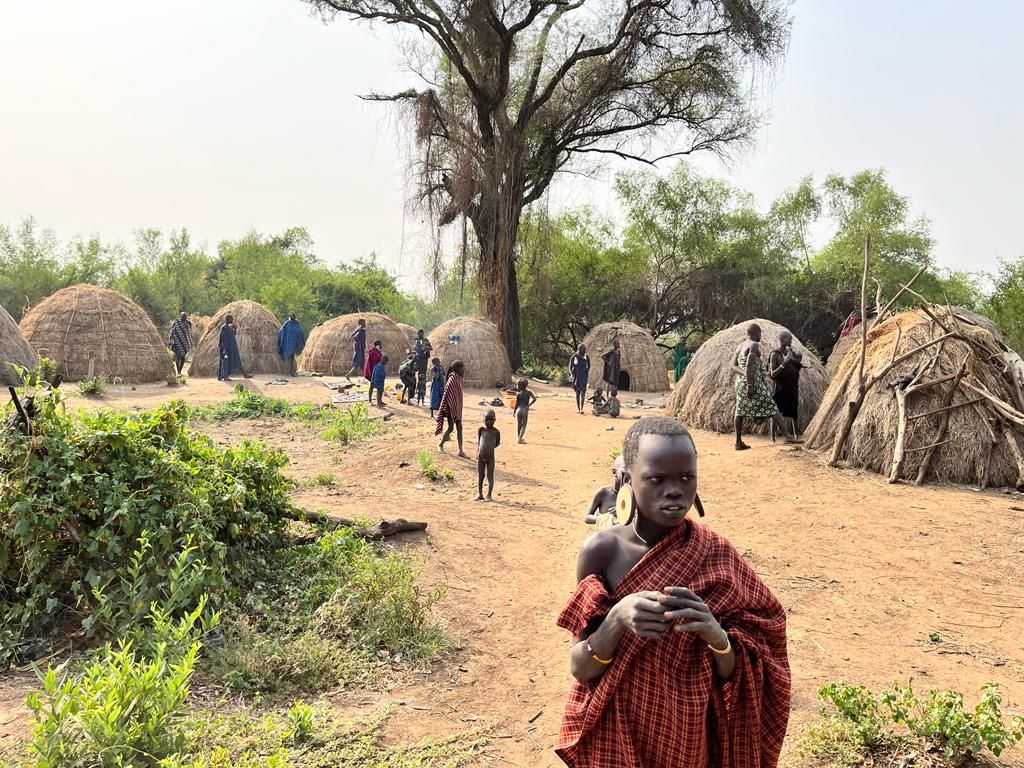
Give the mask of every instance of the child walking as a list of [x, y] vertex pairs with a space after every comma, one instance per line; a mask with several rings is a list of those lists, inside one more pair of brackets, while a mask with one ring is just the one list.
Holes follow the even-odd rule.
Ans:
[[372, 370], [369, 393], [369, 401], [372, 405], [374, 392], [376, 389], [377, 395], [377, 408], [383, 408], [382, 396], [385, 384], [386, 370], [386, 366], [389, 361], [388, 356], [384, 355]]
[[[492, 501], [492, 497], [494, 482], [495, 458], [495, 450], [500, 444], [500, 431], [495, 427], [496, 415], [494, 410], [487, 410], [484, 415], [484, 426], [480, 427], [478, 431], [477, 451], [478, 471], [478, 492], [477, 501]], [[483, 497], [483, 485], [486, 473], [488, 488], [487, 496]]]
[[407, 405], [413, 405], [413, 398], [416, 385], [415, 358], [414, 353], [409, 352], [406, 359], [401, 365], [399, 371], [399, 377], [403, 387], [399, 402], [403, 402]]
[[527, 426], [530, 408], [536, 403], [537, 397], [532, 391], [527, 388], [529, 382], [524, 378], [520, 378], [517, 383], [517, 392], [514, 409], [514, 413], [517, 420], [518, 444], [525, 444], [525, 434]]
[[438, 357], [434, 357], [431, 362], [432, 363], [431, 372], [430, 405], [430, 417], [434, 418], [436, 410], [440, 408], [445, 381], [445, 372]]

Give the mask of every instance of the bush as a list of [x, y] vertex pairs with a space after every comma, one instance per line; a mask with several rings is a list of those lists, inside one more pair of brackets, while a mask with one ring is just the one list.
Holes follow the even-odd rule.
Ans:
[[52, 667], [40, 676], [43, 691], [31, 693], [26, 701], [36, 722], [28, 750], [32, 763], [42, 768], [60, 768], [64, 766], [94, 766], [98, 768], [155, 765], [159, 760], [176, 755], [185, 747], [184, 706], [200, 646], [201, 619], [206, 603], [204, 598], [194, 610], [174, 624], [166, 612], [159, 609], [146, 653], [130, 641], [120, 642], [117, 647], [107, 644], [91, 655], [80, 675], [72, 674], [67, 666], [60, 672]]
[[440, 480], [450, 481], [454, 481], [454, 475], [451, 469], [447, 467], [438, 467], [433, 452], [428, 449], [421, 449], [417, 452], [416, 459], [421, 475], [425, 478], [433, 482]]
[[45, 383], [52, 383], [56, 376], [56, 371], [57, 365], [55, 361], [44, 356], [40, 356], [36, 364], [29, 368], [22, 367], [14, 364], [11, 364], [22, 381], [23, 385], [27, 387], [37, 387]]
[[108, 383], [105, 375], [101, 374], [96, 376], [82, 380], [78, 385], [79, 390], [82, 395], [87, 397], [94, 396], [101, 396], [106, 392]]
[[523, 364], [519, 372], [528, 377], [546, 381], [558, 386], [569, 386], [571, 382], [568, 370], [565, 366], [551, 365], [544, 363], [535, 355], [529, 352], [523, 352]]
[[[264, 561], [268, 546], [279, 541], [292, 508], [282, 470], [288, 461], [283, 453], [249, 441], [238, 447], [222, 447], [186, 427], [187, 407], [179, 401], [151, 411], [131, 415], [101, 411], [68, 416], [58, 393], [37, 399], [36, 433], [29, 438], [11, 430], [0, 433], [0, 622], [18, 639], [84, 630], [88, 638], [99, 639], [122, 635], [142, 618], [151, 603], [170, 599], [183, 610], [190, 610], [204, 592], [219, 598], [229, 583], [229, 575], [253, 561]], [[0, 665], [10, 661], [12, 648], [0, 648]]]

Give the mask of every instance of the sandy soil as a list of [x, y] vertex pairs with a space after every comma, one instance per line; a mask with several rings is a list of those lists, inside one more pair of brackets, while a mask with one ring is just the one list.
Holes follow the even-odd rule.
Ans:
[[[572, 590], [575, 554], [590, 532], [581, 519], [594, 490], [608, 481], [609, 455], [635, 416], [659, 411], [625, 409], [619, 421], [576, 415], [570, 392], [535, 385], [541, 399], [532, 413], [527, 445], [515, 445], [511, 412], [498, 413], [505, 444], [499, 450], [495, 504], [475, 503], [475, 464], [448, 454], [438, 462], [456, 473], [453, 484], [424, 484], [415, 467], [416, 450], [436, 444], [427, 412], [392, 404], [394, 431], [347, 451], [325, 444], [302, 426], [271, 420], [232, 423], [209, 430], [220, 441], [254, 436], [283, 447], [293, 459], [289, 472], [302, 480], [329, 471], [339, 480], [335, 488], [302, 488], [298, 501], [342, 516], [403, 517], [428, 521], [428, 533], [399, 536], [390, 543], [419, 553], [426, 583], [448, 582], [449, 590], [439, 609], [463, 647], [448, 658], [423, 670], [402, 670], [379, 690], [338, 690], [330, 698], [340, 711], [357, 715], [389, 702], [398, 708], [386, 731], [395, 738], [491, 725], [495, 735], [481, 765], [560, 766], [552, 751], [568, 685], [567, 636], [553, 621]], [[999, 681], [1010, 711], [1024, 708], [1024, 496], [946, 487], [889, 486], [878, 475], [830, 469], [814, 454], [752, 438], [753, 450], [737, 455], [728, 436], [698, 432], [702, 494], [710, 525], [728, 536], [781, 598], [789, 614], [790, 653], [794, 676], [793, 714], [787, 751], [800, 728], [818, 711], [814, 693], [823, 682], [840, 679], [880, 687], [911, 678], [916, 687], [958, 687], [972, 702], [983, 682]], [[195, 379], [177, 390], [155, 385], [108, 393], [103, 406], [131, 409], [149, 407], [176, 396], [196, 404], [229, 396], [230, 384]], [[0, 678], [0, 746], [24, 726], [17, 705], [29, 682], [23, 675]], [[326, 401], [328, 392], [316, 378], [277, 387], [258, 377], [249, 385], [290, 400]], [[467, 393], [466, 435], [474, 434], [483, 409], [475, 403], [491, 393]], [[1013, 749], [1001, 762], [1024, 766], [1024, 752]]]

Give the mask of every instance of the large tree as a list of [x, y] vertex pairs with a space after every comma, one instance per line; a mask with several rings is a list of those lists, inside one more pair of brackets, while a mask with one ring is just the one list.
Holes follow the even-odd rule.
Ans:
[[556, 174], [581, 155], [605, 154], [650, 162], [703, 149], [719, 151], [749, 137], [755, 124], [748, 102], [754, 66], [775, 63], [785, 48], [789, 24], [784, 0], [305, 0], [328, 20], [339, 13], [412, 31], [420, 48], [410, 56], [412, 69], [425, 85], [388, 98], [408, 100], [415, 108], [422, 200], [430, 204], [441, 226], [462, 217], [470, 221], [479, 246], [477, 276], [481, 310], [499, 326], [514, 364], [521, 362], [519, 299], [516, 266], [516, 240], [523, 208], [542, 197]]

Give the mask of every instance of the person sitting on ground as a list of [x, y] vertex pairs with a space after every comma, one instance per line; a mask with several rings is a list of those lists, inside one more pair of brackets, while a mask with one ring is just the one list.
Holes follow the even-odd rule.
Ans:
[[598, 416], [602, 414], [606, 401], [602, 387], [595, 387], [594, 394], [586, 400], [592, 404], [592, 411], [593, 415]]
[[376, 406], [383, 409], [383, 391], [385, 386], [386, 372], [386, 366], [390, 360], [385, 354], [376, 364], [371, 375], [369, 393], [369, 401], [372, 405], [374, 392], [376, 389], [377, 395], [377, 401]]
[[617, 388], [612, 387], [609, 392], [609, 396], [604, 406], [604, 412], [608, 414], [611, 418], [617, 418], [620, 416], [621, 410], [620, 404], [617, 396], [618, 394]]
[[584, 414], [586, 398], [586, 392], [589, 380], [590, 364], [590, 359], [587, 353], [587, 347], [581, 343], [570, 360], [569, 371], [575, 395], [578, 414]]
[[352, 332], [351, 336], [353, 340], [353, 356], [351, 366], [345, 378], [350, 380], [352, 375], [358, 373], [359, 370], [365, 370], [366, 354], [366, 320], [360, 317], [357, 321], [357, 328]]
[[435, 418], [435, 412], [440, 408], [445, 382], [445, 372], [438, 357], [434, 357], [431, 362], [430, 418]]
[[410, 350], [405, 361], [403, 361], [399, 369], [399, 377], [403, 386], [403, 390], [398, 401], [407, 405], [413, 405], [413, 399], [416, 386], [416, 364], [415, 353]]
[[188, 353], [194, 345], [194, 339], [192, 331], [192, 325], [185, 312], [181, 312], [172, 325], [167, 344], [174, 356], [177, 376], [180, 376]]
[[463, 383], [465, 372], [465, 365], [461, 360], [457, 360], [452, 363], [448, 371], [440, 404], [437, 410], [435, 435], [442, 435], [438, 445], [438, 451], [444, 454], [444, 446], [449, 439], [453, 431], [456, 431], [459, 458], [468, 458], [463, 449], [463, 427], [462, 423], [463, 405]]
[[304, 349], [305, 339], [304, 332], [301, 324], [296, 317], [296, 313], [291, 312], [287, 321], [280, 328], [278, 336], [278, 350], [281, 357], [288, 362], [289, 376], [293, 378], [296, 374], [296, 355]]
[[[735, 353], [732, 369], [736, 375], [734, 383], [736, 406], [734, 423], [736, 442], [735, 447], [737, 451], [746, 450], [751, 447], [742, 441], [744, 418], [749, 418], [757, 422], [772, 418], [779, 433], [784, 432], [784, 425], [775, 402], [770, 395], [767, 384], [765, 366], [761, 356], [760, 345], [762, 334], [760, 326], [752, 322], [747, 329], [748, 338], [739, 345]], [[786, 442], [795, 442], [791, 439]]]
[[532, 391], [527, 388], [529, 382], [524, 378], [520, 378], [517, 383], [517, 391], [514, 408], [514, 412], [517, 422], [518, 444], [526, 444], [525, 435], [528, 422], [530, 408], [537, 402], [537, 397]]
[[593, 524], [600, 530], [618, 523], [616, 511], [616, 498], [622, 484], [622, 475], [625, 466], [622, 453], [612, 462], [612, 483], [608, 486], [600, 488], [595, 494], [588, 511], [584, 518], [585, 524]]
[[364, 368], [364, 378], [368, 381], [371, 379], [373, 371], [376, 365], [381, 359], [383, 355], [382, 348], [382, 341], [378, 339], [373, 342], [372, 347], [367, 351], [366, 358], [366, 362]]
[[776, 768], [790, 712], [791, 676], [787, 654], [786, 613], [776, 597], [726, 538], [686, 516], [697, 498], [697, 452], [690, 433], [673, 418], [659, 416], [640, 419], [629, 428], [623, 444], [625, 468], [621, 492], [633, 523], [595, 532], [581, 547], [576, 568], [577, 588], [556, 623], [571, 633], [570, 668], [575, 680], [563, 715], [556, 753], [571, 768], [704, 766]]
[[239, 350], [233, 316], [228, 314], [220, 330], [218, 345], [219, 345], [219, 360], [218, 381], [230, 381], [230, 375], [237, 371], [241, 371], [245, 379], [253, 376], [246, 372], [242, 363]]
[[[495, 456], [495, 450], [500, 444], [500, 431], [495, 427], [496, 415], [495, 410], [487, 410], [484, 415], [484, 425], [478, 429], [477, 451], [478, 471], [478, 492], [477, 501], [492, 501], [492, 496], [494, 484]], [[488, 492], [486, 497], [483, 496], [483, 485], [485, 474], [488, 482]]]

